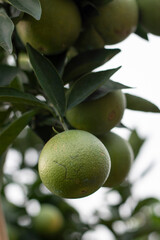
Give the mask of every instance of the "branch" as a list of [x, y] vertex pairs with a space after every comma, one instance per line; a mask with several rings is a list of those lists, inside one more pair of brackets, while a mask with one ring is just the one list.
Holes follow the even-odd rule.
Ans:
[[1, 201], [0, 202], [0, 240], [10, 240], [8, 238], [8, 234], [7, 233], [5, 220], [2, 208]]

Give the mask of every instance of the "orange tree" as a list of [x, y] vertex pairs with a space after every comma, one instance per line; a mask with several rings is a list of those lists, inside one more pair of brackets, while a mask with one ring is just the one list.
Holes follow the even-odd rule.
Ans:
[[[130, 136], [127, 141], [115, 136], [114, 142], [109, 140], [112, 129], [120, 127], [127, 128], [122, 122], [126, 109], [148, 112], [159, 113], [159, 108], [146, 99], [126, 93], [130, 87], [111, 80], [111, 76], [119, 70], [119, 66], [113, 69], [105, 69], [101, 71], [94, 71], [120, 52], [120, 49], [110, 49], [109, 45], [122, 41], [130, 35], [134, 33], [147, 40], [148, 31], [159, 36], [159, 10], [160, 1], [142, 0], [58, 0], [11, 0], [7, 1], [1, 0], [0, 5], [0, 173], [1, 200], [0, 215], [0, 239], [7, 240], [7, 235], [11, 239], [82, 239], [84, 234], [98, 225], [102, 224], [109, 229], [117, 239], [147, 239], [148, 234], [154, 234], [159, 237], [159, 227], [160, 217], [154, 212], [159, 205], [159, 201], [154, 198], [145, 199], [135, 204], [128, 218], [123, 218], [120, 213], [120, 209], [127, 200], [132, 197], [131, 190], [133, 184], [125, 179], [129, 172], [131, 165], [135, 160], [144, 141], [140, 138], [135, 130], [130, 130]], [[76, 198], [88, 196], [104, 186], [114, 186], [106, 193], [115, 192], [122, 198], [118, 204], [106, 206], [110, 212], [111, 218], [102, 217], [98, 209], [96, 213], [97, 219], [93, 225], [82, 221], [77, 210], [66, 202], [64, 198]], [[27, 183], [17, 178], [14, 171], [7, 173], [4, 167], [5, 160], [9, 158], [10, 148], [20, 154], [20, 161], [16, 168], [17, 172], [29, 178]], [[11, 202], [6, 190], [13, 184], [19, 186], [23, 192], [24, 203]], [[119, 221], [127, 226], [122, 234], [115, 226]], [[26, 158], [27, 153], [41, 153], [39, 163], [33, 154]], [[33, 201], [40, 211], [31, 208]], [[47, 209], [54, 209], [52, 214], [52, 210], [43, 211], [43, 206], [47, 206]], [[128, 166], [124, 159], [119, 156], [127, 156]], [[124, 176], [116, 176], [124, 171]], [[51, 194], [44, 186], [53, 192]], [[110, 179], [109, 185], [106, 179]], [[125, 94], [122, 89], [126, 89]], [[16, 195], [16, 191], [11, 194]], [[134, 220], [136, 224], [131, 224]]]

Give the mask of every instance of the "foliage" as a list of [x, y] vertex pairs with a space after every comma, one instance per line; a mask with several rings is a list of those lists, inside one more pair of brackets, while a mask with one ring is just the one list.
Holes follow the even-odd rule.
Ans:
[[[52, 204], [59, 208], [65, 218], [65, 223], [62, 231], [53, 236], [45, 237], [46, 240], [55, 239], [63, 240], [72, 239], [82, 239], [83, 234], [90, 230], [94, 230], [97, 225], [102, 224], [114, 234], [115, 238], [120, 240], [131, 239], [137, 239], [141, 240], [152, 233], [156, 233], [160, 238], [160, 218], [155, 209], [160, 208], [160, 203], [158, 199], [150, 198], [137, 202], [132, 195], [132, 189], [135, 184], [128, 181], [116, 188], [107, 191], [106, 196], [115, 191], [120, 197], [119, 203], [115, 205], [111, 204], [105, 206], [109, 212], [109, 217], [102, 216], [99, 210], [95, 213], [97, 221], [93, 224], [85, 223], [81, 219], [79, 214], [76, 209], [69, 204], [63, 199], [49, 193], [42, 184], [37, 171], [37, 164], [31, 156], [28, 162], [26, 158], [27, 151], [39, 153], [46, 142], [57, 133], [72, 128], [66, 120], [66, 110], [82, 102], [97, 99], [105, 95], [109, 92], [119, 89], [127, 89], [131, 87], [112, 81], [110, 78], [119, 68], [96, 71], [96, 69], [106, 63], [113, 57], [121, 51], [118, 49], [100, 48], [92, 49], [87, 49], [81, 53], [74, 45], [61, 54], [54, 56], [45, 56], [41, 54], [29, 44], [25, 47], [21, 42], [15, 30], [15, 25], [26, 13], [38, 20], [41, 15], [41, 8], [39, 0], [12, 0], [8, 1], [0, 1], [0, 140], [1, 144], [0, 147], [1, 197], [6, 218], [7, 226], [15, 229], [18, 240], [37, 239], [45, 239], [37, 233], [33, 227], [33, 212], [28, 210], [32, 202], [36, 202], [37, 206], [46, 203]], [[127, 108], [134, 111], [154, 112], [159, 113], [160, 111], [154, 104], [145, 99], [126, 93], [127, 104]], [[5, 173], [2, 175], [4, 165], [11, 148], [20, 154], [21, 158], [15, 172]], [[24, 199], [23, 203], [14, 203], [9, 200], [7, 193], [7, 188], [13, 183], [20, 188], [23, 193]], [[136, 160], [144, 141], [135, 130], [130, 132], [129, 141], [133, 148]], [[96, 10], [97, 1], [85, 0], [75, 0], [84, 19], [85, 14], [91, 9]], [[132, 202], [134, 207], [130, 208], [130, 214], [126, 217], [121, 214], [121, 207], [128, 205], [128, 201]], [[139, 24], [135, 33], [141, 37], [147, 39], [147, 34]], [[18, 176], [27, 174], [24, 171], [30, 171], [27, 182], [23, 182]], [[119, 232], [117, 227], [119, 223], [125, 225], [125, 232]], [[102, 3], [110, 4], [108, 3], [114, 0], [103, 0]], [[23, 60], [19, 57], [23, 54], [25, 57]], [[118, 125], [124, 127], [123, 122]], [[147, 169], [142, 176], [146, 174]]]

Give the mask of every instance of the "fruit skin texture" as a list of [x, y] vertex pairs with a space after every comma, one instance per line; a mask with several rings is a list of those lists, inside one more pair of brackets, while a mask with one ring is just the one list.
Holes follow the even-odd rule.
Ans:
[[17, 24], [17, 32], [21, 39], [24, 44], [29, 43], [35, 48], [41, 52], [45, 54], [57, 54], [65, 50], [75, 42], [80, 32], [81, 28], [81, 19], [79, 11], [75, 3], [71, 0], [40, 0], [42, 8], [42, 15], [40, 20], [38, 21], [29, 15], [25, 14], [23, 19]]
[[68, 198], [79, 198], [87, 196], [91, 194], [100, 188], [106, 180], [109, 174], [110, 170], [110, 158], [108, 152], [105, 147], [99, 139], [93, 135], [87, 132], [79, 130], [69, 130], [58, 134], [49, 140], [44, 147], [40, 155], [38, 167], [41, 180], [48, 189], [55, 194], [61, 197]]
[[140, 19], [140, 23], [146, 31], [152, 33], [152, 34], [160, 36], [160, 0], [137, 0], [138, 5], [139, 9]]
[[93, 13], [91, 17], [89, 19], [90, 24], [92, 24], [95, 28], [99, 34], [104, 40], [107, 45], [119, 43], [120, 42], [126, 38], [133, 32], [136, 30], [138, 19], [138, 7], [136, 1], [137, 0], [114, 0], [106, 4], [99, 6], [97, 6], [98, 14]]
[[68, 121], [74, 128], [84, 130], [92, 133], [95, 135], [99, 135], [103, 134], [111, 129], [117, 125], [120, 121], [123, 115], [126, 105], [126, 101], [125, 96], [121, 90], [117, 90], [109, 93], [103, 97], [95, 100], [91, 101], [84, 102], [78, 105], [67, 111], [66, 116], [66, 117]]
[[49, 235], [54, 234], [58, 232], [63, 228], [64, 224], [64, 218], [62, 214], [58, 208], [49, 204], [42, 204], [41, 207], [41, 209], [38, 215], [34, 217], [33, 222], [34, 229], [39, 233], [43, 235]]
[[106, 187], [114, 187], [122, 183], [126, 178], [130, 170], [132, 164], [133, 158], [133, 151], [130, 144], [124, 139], [118, 135], [112, 132], [111, 132], [99, 137], [99, 138], [105, 146], [107, 149], [110, 155], [111, 161], [111, 169], [110, 174], [103, 186]]

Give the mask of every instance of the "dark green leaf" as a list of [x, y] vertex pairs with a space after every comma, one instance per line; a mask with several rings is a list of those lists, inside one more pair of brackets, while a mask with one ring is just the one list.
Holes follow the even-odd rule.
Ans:
[[20, 71], [17, 67], [10, 66], [6, 65], [0, 65], [0, 87], [3, 86], [1, 87], [9, 85], [11, 81], [15, 78]]
[[26, 13], [30, 14], [32, 16], [37, 20], [39, 20], [40, 19], [42, 10], [41, 7], [39, 0], [8, 0], [9, 2], [10, 3], [19, 10]]
[[145, 99], [134, 95], [128, 94], [126, 94], [127, 104], [127, 108], [133, 110], [140, 111], [149, 112], [160, 113], [160, 110], [156, 105]]
[[113, 57], [121, 51], [118, 49], [98, 49], [96, 50], [92, 50], [81, 53], [73, 58], [69, 62], [66, 66], [64, 72], [63, 78], [65, 83], [71, 82], [72, 81], [85, 74], [86, 73], [90, 72], [94, 69], [102, 65], [108, 61]]
[[[156, 231], [160, 233], [160, 226], [159, 228], [160, 224], [160, 217], [158, 216], [156, 215], [158, 214], [152, 214], [150, 217], [150, 219], [152, 222], [153, 227]], [[160, 239], [160, 235], [159, 234], [157, 239]]]
[[16, 89], [20, 91], [24, 91], [24, 89], [21, 79], [19, 77], [15, 77], [11, 82], [9, 86], [11, 88], [12, 88]]
[[122, 184], [118, 186], [111, 190], [111, 191], [113, 190], [114, 192], [114, 190], [118, 191], [119, 195], [120, 193], [121, 199], [121, 204], [125, 202], [126, 202], [126, 201], [131, 195], [131, 189], [132, 185], [131, 183], [126, 181], [127, 182], [125, 182]]
[[11, 112], [11, 109], [9, 108], [7, 109], [3, 108], [1, 109], [0, 107], [0, 129], [2, 125], [5, 121], [6, 121], [9, 116]]
[[121, 122], [119, 122], [116, 126], [116, 127], [121, 128], [125, 128], [129, 130], [130, 131], [132, 131], [132, 129], [125, 125]]
[[120, 68], [115, 68], [117, 69], [112, 69], [104, 71], [90, 73], [85, 75], [79, 79], [79, 80], [74, 83], [68, 92], [68, 100], [67, 105], [68, 109], [73, 107], [82, 102], [83, 101], [101, 86], [105, 82], [109, 80], [109, 78]]
[[0, 156], [0, 190], [1, 190], [3, 182], [3, 167], [5, 162], [6, 156], [6, 152], [4, 153]]
[[0, 46], [10, 53], [12, 53], [13, 49], [12, 42], [11, 40], [12, 34], [14, 30], [14, 25], [13, 23], [6, 13], [4, 9], [1, 8], [0, 11]]
[[89, 95], [89, 100], [95, 100], [104, 96], [110, 92], [117, 90], [123, 89], [127, 89], [130, 88], [130, 87], [117, 82], [111, 81], [113, 80], [109, 80], [107, 81], [98, 89], [90, 96]]
[[3, 130], [0, 134], [0, 143], [1, 141], [0, 148], [0, 156], [6, 151], [9, 146], [13, 141], [19, 134], [29, 122], [36, 113], [36, 111], [31, 111], [24, 113], [22, 116], [15, 120], [9, 125], [4, 129]]
[[4, 49], [0, 46], [0, 63], [4, 61], [6, 56], [6, 53]]
[[81, 1], [82, 7], [85, 7], [89, 5], [92, 6], [94, 6], [95, 3], [95, 6], [103, 5], [108, 3], [114, 0], [83, 0], [85, 1]]
[[48, 56], [48, 58], [53, 64], [56, 68], [56, 69], [58, 72], [60, 76], [62, 76], [64, 69], [66, 58], [66, 52], [63, 52], [63, 53], [56, 55], [52, 55]]
[[65, 101], [65, 94], [64, 90], [63, 83], [55, 68], [48, 59], [43, 56], [29, 45], [28, 43], [27, 45], [27, 49], [32, 66], [39, 82], [46, 95], [53, 104], [59, 115], [64, 116], [66, 104]]
[[23, 104], [31, 106], [43, 108], [47, 110], [50, 110], [48, 106], [44, 103], [37, 99], [37, 98], [30, 94], [19, 91], [15, 89], [9, 88], [7, 88], [3, 87], [5, 88], [0, 88], [0, 102], [8, 102], [13, 104], [16, 103]]
[[136, 34], [142, 38], [148, 41], [149, 40], [148, 37], [147, 33], [140, 24], [137, 26], [136, 32], [135, 30], [135, 34]]
[[136, 130], [133, 130], [129, 137], [129, 140], [128, 140], [132, 147], [134, 154], [134, 159], [136, 158], [145, 140], [145, 139], [140, 137], [137, 132]]
[[137, 177], [137, 181], [142, 178], [146, 176], [153, 168], [154, 166], [155, 168], [155, 164], [156, 164], [153, 160], [144, 170], [140, 175], [138, 179]]
[[141, 209], [142, 208], [146, 206], [152, 205], [152, 204], [160, 202], [159, 201], [159, 200], [155, 198], [151, 197], [149, 198], [147, 198], [138, 202], [132, 213], [132, 215], [133, 215], [140, 211]]

